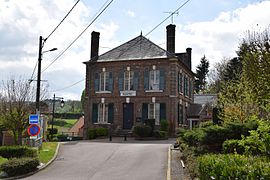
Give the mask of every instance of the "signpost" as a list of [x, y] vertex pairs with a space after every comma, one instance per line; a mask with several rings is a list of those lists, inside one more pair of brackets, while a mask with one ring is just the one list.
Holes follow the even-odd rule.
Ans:
[[29, 115], [29, 124], [38, 124], [39, 122], [39, 115], [37, 114], [31, 114], [33, 115]]
[[31, 136], [35, 136], [39, 134], [40, 132], [40, 127], [36, 124], [31, 124], [28, 128], [28, 134]]

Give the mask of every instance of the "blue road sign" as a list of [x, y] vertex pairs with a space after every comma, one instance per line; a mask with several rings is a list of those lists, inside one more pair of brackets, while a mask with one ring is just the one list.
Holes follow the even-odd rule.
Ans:
[[29, 116], [29, 124], [38, 124], [39, 122], [39, 115], [37, 114], [33, 114]]
[[40, 132], [40, 127], [38, 125], [34, 124], [33, 124], [29, 126], [28, 129], [28, 134], [31, 136], [35, 136], [39, 134]]

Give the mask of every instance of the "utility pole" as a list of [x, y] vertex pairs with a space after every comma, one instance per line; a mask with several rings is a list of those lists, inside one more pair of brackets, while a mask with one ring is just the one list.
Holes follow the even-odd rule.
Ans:
[[41, 35], [39, 38], [39, 47], [38, 62], [38, 67], [37, 82], [36, 100], [36, 113], [39, 113], [40, 109], [40, 90], [41, 74], [41, 68], [42, 54], [43, 42], [42, 42], [43, 40]]

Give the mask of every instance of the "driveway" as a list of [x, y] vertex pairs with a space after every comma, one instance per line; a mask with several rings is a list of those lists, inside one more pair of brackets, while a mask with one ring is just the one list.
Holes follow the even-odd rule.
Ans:
[[61, 144], [57, 158], [53, 163], [43, 170], [25, 179], [32, 180], [46, 179], [53, 180], [63, 179], [90, 180], [162, 180], [166, 179], [167, 161], [167, 154], [169, 145], [175, 142], [174, 140], [158, 141], [137, 141], [130, 139], [127, 141], [123, 141], [122, 138], [113, 138], [113, 142], [109, 142], [108, 139], [93, 141], [88, 141], [70, 142]]

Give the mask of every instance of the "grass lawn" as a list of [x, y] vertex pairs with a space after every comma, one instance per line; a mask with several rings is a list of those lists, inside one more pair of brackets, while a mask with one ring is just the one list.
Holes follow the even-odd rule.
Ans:
[[67, 123], [64, 127], [69, 127], [69, 128], [73, 127], [73, 125], [79, 120], [75, 119], [65, 119], [66, 124]]
[[55, 142], [44, 142], [42, 145], [42, 147], [39, 152], [38, 154], [40, 162], [45, 164], [46, 163], [50, 161], [53, 157], [56, 151], [57, 145], [59, 143]]

